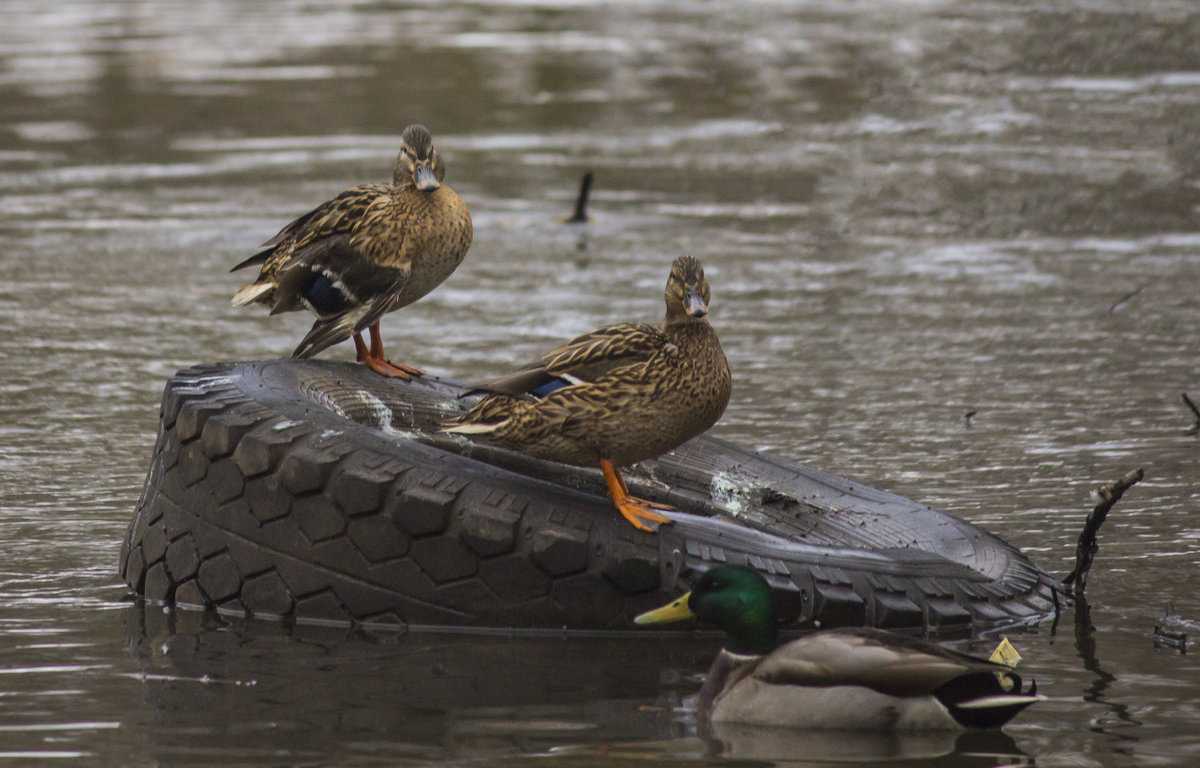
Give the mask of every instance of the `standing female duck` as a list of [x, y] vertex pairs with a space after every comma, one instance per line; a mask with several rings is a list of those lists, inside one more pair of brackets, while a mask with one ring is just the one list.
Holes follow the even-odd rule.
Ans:
[[630, 323], [607, 326], [579, 337], [511, 373], [478, 387], [491, 393], [462, 416], [447, 423], [443, 431], [471, 435], [540, 458], [581, 466], [600, 466], [613, 502], [630, 523], [642, 530], [652, 531], [669, 518], [652, 510], [670, 508], [631, 497], [618, 468], [664, 454], [710, 428], [723, 413], [731, 394], [731, 374], [716, 333], [706, 319], [710, 292], [701, 263], [691, 256], [681, 256], [673, 262], [665, 290], [666, 316], [663, 327]]
[[929, 730], [1000, 727], [1029, 705], [1046, 697], [1036, 695], [1036, 684], [1023, 694], [1021, 679], [1006, 666], [948, 650], [922, 640], [868, 629], [843, 629], [818, 632], [777, 647], [777, 611], [774, 596], [765, 580], [756, 572], [740, 566], [719, 566], [705, 573], [690, 592], [667, 605], [636, 617], [637, 624], [655, 624], [696, 617], [724, 629], [729, 640], [712, 664], [696, 704], [701, 722], [818, 729]]
[[[258, 279], [238, 290], [231, 303], [239, 306], [258, 301], [271, 307], [270, 315], [308, 308], [318, 319], [292, 355], [305, 359], [353, 335], [359, 360], [380, 374], [406, 378], [421, 371], [411, 366], [393, 363], [385, 357], [379, 326], [381, 315], [419, 300], [452, 274], [464, 257], [474, 237], [469, 209], [454, 191], [442, 183], [446, 168], [425, 126], [412, 125], [404, 130], [391, 184], [366, 184], [350, 188], [287, 225], [264, 245], [264, 249], [232, 269], [262, 264]], [[362, 330], [369, 329], [371, 341], [369, 349], [361, 337]]]

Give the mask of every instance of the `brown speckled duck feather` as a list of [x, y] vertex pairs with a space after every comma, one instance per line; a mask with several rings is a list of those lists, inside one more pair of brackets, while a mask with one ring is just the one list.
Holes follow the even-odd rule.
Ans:
[[485, 383], [480, 388], [488, 391], [532, 398], [528, 393], [565, 374], [589, 382], [622, 366], [649, 359], [668, 343], [662, 329], [646, 323], [624, 323], [600, 328], [580, 336], [506, 375]]

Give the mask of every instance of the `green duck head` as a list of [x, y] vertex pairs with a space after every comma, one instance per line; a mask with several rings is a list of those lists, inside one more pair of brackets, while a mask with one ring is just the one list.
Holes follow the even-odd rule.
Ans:
[[710, 288], [704, 274], [703, 266], [699, 260], [689, 255], [683, 255], [674, 260], [666, 286], [665, 299], [667, 310], [667, 324], [698, 321], [703, 319], [707, 313], [710, 296]]
[[767, 582], [755, 571], [739, 566], [719, 566], [708, 571], [699, 579], [691, 591], [665, 606], [642, 614], [635, 618], [636, 624], [657, 624], [694, 617], [716, 625], [726, 632], [727, 637], [726, 650], [741, 655], [764, 655], [774, 650], [777, 643], [778, 619], [775, 598]]
[[427, 192], [438, 189], [445, 174], [445, 167], [434, 145], [430, 132], [423, 125], [415, 124], [407, 127], [402, 134], [402, 145], [397, 158], [393, 174], [393, 184], [400, 187], [411, 183], [419, 190]]

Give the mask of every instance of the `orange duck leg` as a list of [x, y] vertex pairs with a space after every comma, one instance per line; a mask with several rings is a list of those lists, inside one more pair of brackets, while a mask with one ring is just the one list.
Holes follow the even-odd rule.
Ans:
[[639, 530], [655, 532], [661, 524], [673, 522], [669, 518], [652, 511], [654, 509], [673, 510], [673, 507], [629, 496], [625, 481], [611, 461], [606, 459], [601, 461], [601, 465], [611, 498], [622, 515]]
[[387, 359], [383, 347], [379, 326], [379, 320], [369, 326], [369, 330], [371, 342], [369, 350], [362, 338], [361, 333], [354, 333], [357, 360], [365, 364], [374, 371], [384, 376], [400, 378], [407, 381], [414, 375], [422, 375], [424, 370], [408, 365], [394, 363]]

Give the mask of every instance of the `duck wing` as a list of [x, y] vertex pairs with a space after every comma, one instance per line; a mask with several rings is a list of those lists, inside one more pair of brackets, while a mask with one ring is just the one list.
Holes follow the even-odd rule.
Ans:
[[346, 190], [292, 221], [271, 238], [263, 243], [260, 251], [233, 267], [230, 271], [235, 271], [254, 265], [265, 264], [264, 272], [270, 273], [278, 270], [297, 252], [318, 241], [343, 234], [353, 234], [363, 222], [369, 220], [372, 210], [377, 210], [381, 203], [388, 204], [393, 188], [385, 184], [371, 183], [356, 186]]
[[661, 329], [646, 323], [625, 323], [603, 327], [580, 336], [506, 375], [481, 384], [475, 391], [486, 391], [520, 396], [532, 393], [541, 396], [562, 386], [593, 381], [621, 367], [648, 360], [663, 349], [668, 342]]
[[905, 697], [930, 695], [956, 678], [983, 672], [990, 676], [1011, 673], [1006, 667], [952, 652], [913, 639], [860, 631], [828, 631], [801, 638], [781, 647], [764, 658], [750, 673], [756, 678], [772, 684], [808, 687], [826, 687], [850, 685], [865, 687], [887, 695]]
[[310, 308], [318, 316], [313, 326], [293, 353], [293, 357], [307, 358], [369, 326], [395, 305], [411, 274], [410, 269], [383, 265], [365, 257], [349, 236], [341, 235], [317, 241], [293, 255], [276, 275], [275, 301], [271, 314], [285, 311], [298, 302]]

